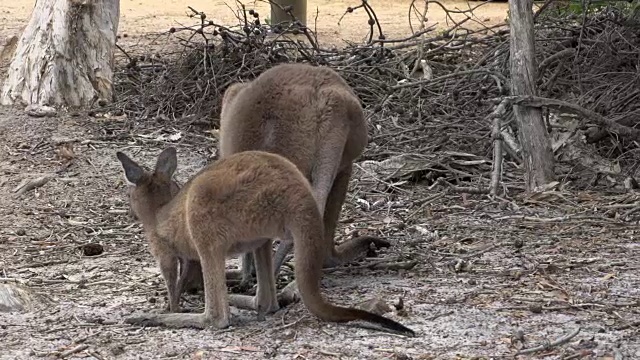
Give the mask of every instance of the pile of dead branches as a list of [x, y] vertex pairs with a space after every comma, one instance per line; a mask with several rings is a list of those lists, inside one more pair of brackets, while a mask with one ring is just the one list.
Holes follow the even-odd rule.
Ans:
[[[450, 159], [445, 165], [435, 159], [430, 170], [440, 170], [459, 182], [470, 181], [478, 175], [487, 181], [490, 164], [481, 160], [491, 158], [492, 147], [490, 115], [502, 99], [509, 94], [509, 30], [507, 25], [487, 27], [475, 18], [472, 9], [456, 12], [466, 14], [466, 20], [456, 22], [449, 16], [453, 25], [445, 31], [437, 32], [421, 20], [413, 35], [403, 39], [387, 39], [372, 6], [364, 0], [360, 5], [345, 9], [346, 19], [353, 11], [366, 11], [369, 16], [370, 37], [362, 44], [349, 44], [343, 48], [323, 46], [310, 28], [301, 25], [294, 17], [286, 24], [266, 24], [255, 11], [242, 5], [238, 5], [238, 24], [234, 26], [221, 25], [207, 19], [207, 15], [192, 8], [191, 17], [198, 22], [194, 26], [170, 29], [164, 36], [175, 45], [176, 52], [138, 56], [128, 55], [126, 64], [116, 75], [116, 89], [119, 97], [114, 106], [100, 111], [123, 112], [140, 122], [169, 122], [176, 126], [217, 125], [221, 97], [225, 89], [234, 82], [251, 80], [268, 68], [283, 62], [305, 62], [332, 67], [340, 73], [355, 90], [370, 115], [370, 145], [366, 155], [366, 160], [382, 160], [390, 157], [411, 154], [419, 156], [438, 154]], [[560, 120], [548, 116], [549, 126], [574, 135], [578, 131], [586, 131], [589, 142], [600, 142], [600, 155], [637, 162], [637, 145], [632, 130], [628, 141], [621, 142], [609, 132], [612, 122], [621, 126], [613, 130], [633, 129], [640, 114], [640, 77], [638, 73], [640, 38], [637, 24], [626, 17], [624, 10], [611, 6], [583, 14], [563, 13], [563, 9], [551, 6], [536, 12], [536, 48], [540, 97], [559, 100], [554, 109], [579, 113], [578, 126], [568, 126]], [[502, 133], [507, 143], [507, 167], [513, 170], [520, 157], [512, 112], [507, 109]], [[554, 136], [554, 150], [570, 145], [569, 136]], [[418, 9], [418, 2], [413, 2], [411, 11], [424, 21], [428, 8]], [[504, 181], [515, 174], [507, 170]], [[430, 6], [443, 6], [435, 1], [429, 1]], [[573, 156], [584, 156], [580, 151], [572, 151]]]

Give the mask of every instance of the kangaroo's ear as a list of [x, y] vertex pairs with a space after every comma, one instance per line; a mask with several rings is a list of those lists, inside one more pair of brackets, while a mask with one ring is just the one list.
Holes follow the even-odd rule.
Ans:
[[138, 185], [144, 175], [145, 171], [135, 162], [122, 152], [118, 151], [116, 155], [122, 166], [124, 171], [125, 179], [127, 182], [133, 185]]
[[161, 152], [158, 158], [156, 163], [155, 172], [158, 173], [163, 174], [169, 178], [171, 178], [177, 167], [177, 162], [176, 149], [173, 147], [169, 147]]

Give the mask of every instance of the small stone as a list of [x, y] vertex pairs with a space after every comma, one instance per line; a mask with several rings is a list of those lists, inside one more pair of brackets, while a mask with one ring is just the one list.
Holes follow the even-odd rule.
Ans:
[[524, 243], [522, 239], [521, 238], [517, 238], [514, 242], [514, 245], [516, 249], [519, 249], [523, 247]]
[[399, 311], [404, 309], [404, 302], [402, 297], [399, 297], [397, 301], [393, 306]]
[[394, 357], [395, 360], [411, 360], [414, 359], [410, 356], [404, 353], [400, 352], [395, 352]]
[[55, 116], [57, 112], [55, 108], [50, 106], [44, 105], [43, 105], [34, 104], [30, 105], [25, 108], [25, 112], [28, 116], [35, 117], [51, 117]]
[[539, 304], [532, 304], [529, 308], [529, 309], [532, 313], [536, 313], [537, 314], [542, 312], [542, 306]]
[[114, 356], [118, 356], [124, 353], [125, 351], [124, 347], [121, 345], [116, 345], [110, 348], [111, 352]]
[[86, 256], [96, 256], [101, 254], [105, 251], [102, 245], [97, 243], [89, 243], [82, 246], [83, 254]]

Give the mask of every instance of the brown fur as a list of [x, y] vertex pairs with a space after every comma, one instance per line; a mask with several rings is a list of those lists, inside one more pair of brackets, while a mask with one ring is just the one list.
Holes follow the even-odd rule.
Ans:
[[[278, 155], [257, 151], [249, 151], [231, 155], [205, 167], [197, 174], [177, 193], [172, 192], [174, 184], [171, 178], [177, 166], [176, 152], [174, 148], [168, 148], [159, 155], [153, 172], [146, 171], [123, 153], [118, 152], [117, 156], [123, 167], [126, 179], [133, 185], [130, 191], [131, 208], [143, 225], [151, 250], [159, 265], [167, 286], [171, 313], [139, 316], [126, 319], [128, 323], [203, 328], [209, 326], [223, 328], [229, 326], [229, 304], [258, 311], [259, 318], [279, 309], [276, 294], [275, 274], [272, 270], [272, 239], [290, 232], [295, 243], [295, 273], [303, 302], [313, 314], [326, 321], [342, 322], [356, 320], [363, 320], [406, 335], [414, 335], [413, 331], [392, 320], [358, 309], [338, 307], [327, 302], [321, 295], [322, 259], [316, 255], [325, 253], [328, 244], [323, 241], [323, 222], [309, 183], [293, 163]], [[205, 294], [205, 312], [200, 314], [179, 313], [177, 275], [178, 261], [197, 261], [202, 264]], [[252, 250], [255, 258], [258, 285], [256, 297], [233, 295], [228, 298], [225, 274], [225, 258]]]
[[[329, 267], [352, 261], [366, 254], [373, 242], [378, 248], [390, 246], [387, 241], [374, 237], [360, 237], [346, 241], [338, 247], [334, 247], [334, 235], [351, 174], [353, 161], [361, 155], [368, 142], [367, 128], [362, 108], [356, 95], [345, 81], [333, 69], [302, 64], [282, 64], [267, 70], [252, 82], [233, 84], [225, 91], [222, 102], [220, 130], [220, 154], [223, 158], [242, 151], [259, 150], [281, 155], [292, 161], [310, 182], [320, 211], [323, 215], [325, 233], [324, 242], [330, 245], [325, 247], [324, 266]], [[275, 272], [277, 276], [287, 254], [291, 252], [292, 244], [291, 234], [287, 234], [281, 241], [275, 255]], [[250, 273], [251, 253], [243, 258], [243, 283], [247, 283]]]

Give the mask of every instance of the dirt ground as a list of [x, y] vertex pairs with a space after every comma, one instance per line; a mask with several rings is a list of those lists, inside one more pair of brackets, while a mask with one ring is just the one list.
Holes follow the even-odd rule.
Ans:
[[[340, 304], [355, 304], [375, 297], [393, 304], [402, 298], [405, 307], [387, 314], [417, 331], [417, 338], [406, 338], [348, 326], [324, 323], [311, 316], [301, 303], [291, 305], [259, 323], [250, 312], [233, 310], [233, 327], [222, 331], [174, 330], [123, 325], [122, 318], [136, 311], [156, 311], [165, 305], [165, 292], [161, 276], [147, 248], [141, 229], [129, 216], [121, 172], [114, 153], [122, 149], [148, 165], [168, 143], [142, 127], [125, 126], [121, 119], [104, 120], [68, 115], [50, 119], [27, 118], [14, 109], [1, 108], [0, 113], [0, 264], [3, 282], [19, 283], [35, 293], [30, 311], [0, 316], [1, 359], [54, 358], [58, 353], [84, 346], [73, 358], [134, 359], [361, 359], [508, 358], [518, 349], [537, 346], [580, 330], [568, 343], [547, 350], [529, 358], [631, 359], [640, 357], [638, 327], [640, 296], [638, 225], [610, 215], [622, 203], [637, 203], [638, 195], [607, 195], [595, 193], [564, 193], [564, 197], [533, 202], [520, 199], [491, 201], [482, 196], [452, 195], [430, 191], [427, 186], [402, 186], [398, 192], [381, 192], [358, 172], [353, 181], [342, 219], [338, 240], [356, 231], [384, 235], [394, 246], [380, 251], [378, 257], [328, 273], [322, 282], [326, 296]], [[175, 143], [179, 156], [178, 180], [183, 181], [208, 161], [216, 143], [197, 133], [186, 133]], [[54, 179], [18, 197], [12, 190], [23, 181], [50, 174]], [[74, 160], [66, 162], [59, 154], [59, 143], [72, 144]], [[102, 244], [104, 253], [92, 257], [82, 254], [85, 244]], [[186, 307], [202, 309], [202, 295], [186, 296]], [[173, 129], [157, 127], [167, 134]]]
[[[0, 315], [0, 359], [64, 358], [87, 359], [487, 359], [514, 358], [515, 351], [548, 344], [546, 349], [519, 359], [640, 359], [640, 257], [637, 219], [631, 216], [640, 203], [638, 194], [560, 191], [552, 198], [527, 199], [520, 197], [492, 200], [480, 195], [449, 194], [420, 183], [386, 184], [371, 180], [363, 171], [356, 171], [343, 211], [337, 241], [341, 241], [356, 233], [372, 233], [390, 240], [392, 247], [358, 263], [325, 272], [323, 294], [338, 304], [356, 304], [369, 299], [382, 299], [391, 305], [402, 299], [403, 306], [386, 314], [416, 331], [416, 338], [406, 338], [351, 326], [320, 322], [298, 302], [258, 322], [254, 313], [232, 309], [232, 327], [224, 330], [183, 330], [137, 327], [123, 324], [123, 318], [135, 312], [160, 310], [166, 303], [163, 280], [147, 246], [140, 226], [129, 217], [123, 178], [114, 151], [121, 150], [148, 165], [166, 145], [178, 148], [178, 180], [183, 182], [210, 160], [218, 143], [207, 132], [181, 129], [180, 137], [166, 137], [179, 130], [159, 122], [154, 128], [119, 118], [97, 119], [82, 113], [62, 114], [53, 118], [30, 118], [17, 109], [0, 108], [0, 284], [18, 284], [34, 294], [28, 311]], [[166, 0], [160, 10], [156, 2], [122, 1], [121, 33], [140, 34], [170, 26], [184, 15], [183, 3]], [[13, 31], [23, 25], [33, 1], [0, 4], [2, 31]], [[337, 19], [349, 2], [309, 1]], [[19, 184], [50, 175], [50, 181], [19, 196], [13, 191]], [[219, 1], [189, 1], [195, 8], [224, 16]], [[357, 25], [350, 31], [327, 24], [318, 27], [327, 34], [362, 36]], [[395, 32], [405, 34], [407, 1], [396, 1], [404, 10], [396, 12]], [[184, 296], [184, 306], [196, 311], [203, 309], [202, 294]], [[86, 254], [87, 244], [100, 244], [104, 251], [97, 255]], [[392, 18], [393, 5], [377, 13], [385, 22]], [[505, 15], [495, 9], [495, 20]], [[506, 4], [489, 4], [503, 10]], [[64, 153], [71, 143], [72, 155]]]

